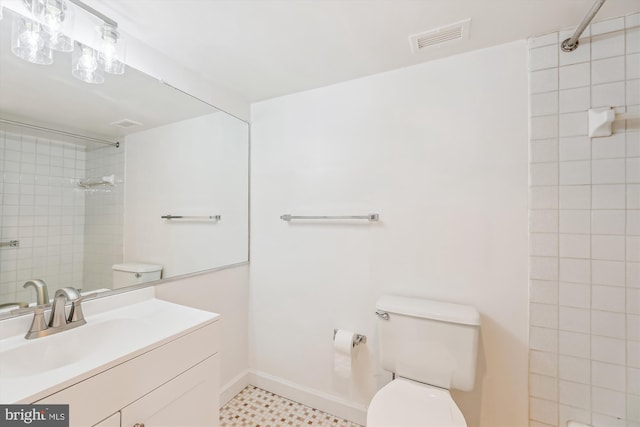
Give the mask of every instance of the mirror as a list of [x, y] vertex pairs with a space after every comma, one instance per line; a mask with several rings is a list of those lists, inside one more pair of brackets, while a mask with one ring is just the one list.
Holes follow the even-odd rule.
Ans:
[[248, 260], [248, 177], [249, 133], [248, 124], [128, 66], [124, 75], [105, 75], [104, 85], [92, 85], [80, 81], [71, 76], [71, 53], [54, 52], [54, 64], [38, 65], [21, 60], [11, 53], [11, 26], [14, 13], [6, 8], [0, 26], [0, 315], [16, 308], [9, 303], [36, 303], [35, 289], [24, 289], [22, 284], [31, 279], [45, 280], [51, 298], [58, 287], [72, 286], [85, 292], [104, 291], [211, 269]]

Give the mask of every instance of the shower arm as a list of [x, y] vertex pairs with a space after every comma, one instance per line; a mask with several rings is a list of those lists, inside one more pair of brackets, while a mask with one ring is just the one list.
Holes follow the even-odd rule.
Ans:
[[561, 50], [565, 52], [571, 52], [577, 48], [579, 44], [578, 40], [581, 35], [594, 17], [600, 9], [606, 0], [596, 0], [596, 1], [590, 10], [587, 15], [576, 29], [572, 37], [566, 39], [562, 42], [561, 46]]

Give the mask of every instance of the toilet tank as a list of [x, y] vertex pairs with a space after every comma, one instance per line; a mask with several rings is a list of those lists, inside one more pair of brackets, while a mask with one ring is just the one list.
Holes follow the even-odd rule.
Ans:
[[474, 386], [476, 370], [480, 319], [479, 313], [474, 307], [409, 297], [384, 295], [376, 303], [378, 318], [381, 364], [384, 369], [393, 372], [398, 376], [448, 389], [453, 388], [469, 392]]
[[113, 272], [113, 289], [116, 289], [129, 286], [161, 279], [162, 265], [135, 263], [125, 263], [123, 264], [116, 264], [112, 266]]

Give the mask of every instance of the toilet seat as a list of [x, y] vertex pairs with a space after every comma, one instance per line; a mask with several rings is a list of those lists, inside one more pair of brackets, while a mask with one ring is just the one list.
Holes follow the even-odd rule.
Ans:
[[436, 387], [402, 378], [398, 378], [386, 385], [376, 393], [371, 402], [367, 412], [367, 427], [401, 426], [406, 427], [425, 427], [429, 426], [436, 427], [466, 427], [467, 425], [463, 415], [453, 400], [448, 390]]

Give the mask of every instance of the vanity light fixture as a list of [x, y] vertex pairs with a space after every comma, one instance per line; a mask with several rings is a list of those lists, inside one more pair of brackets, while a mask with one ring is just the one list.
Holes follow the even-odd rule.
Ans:
[[[72, 52], [72, 75], [86, 83], [99, 84], [104, 82], [104, 73], [123, 74], [125, 70], [125, 47], [116, 22], [78, 0], [18, 0], [10, 3], [19, 3], [10, 8], [17, 13], [13, 16], [12, 39], [12, 52], [21, 59], [34, 63], [45, 65], [53, 63], [52, 50]], [[91, 34], [87, 33], [86, 28], [95, 28]], [[74, 21], [77, 17], [78, 25], [74, 27]], [[78, 28], [86, 29], [83, 35]], [[96, 19], [101, 22], [96, 26]]]

